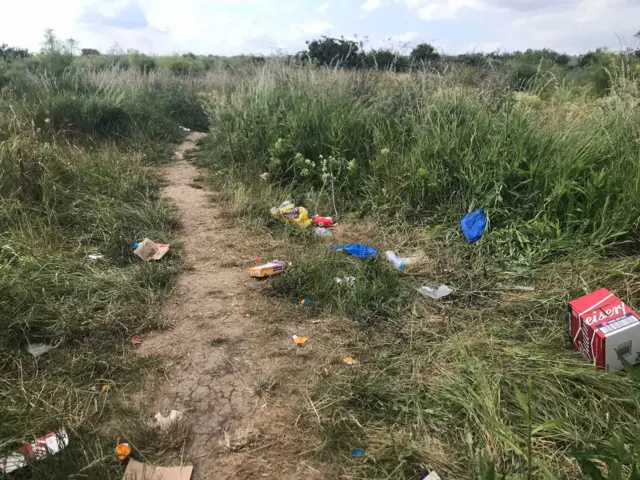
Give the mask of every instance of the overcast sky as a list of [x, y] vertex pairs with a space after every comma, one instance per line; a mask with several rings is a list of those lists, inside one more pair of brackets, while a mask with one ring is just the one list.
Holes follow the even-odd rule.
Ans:
[[367, 38], [371, 47], [414, 45], [426, 40], [445, 53], [522, 49], [546, 47], [571, 53], [581, 53], [601, 46], [615, 48], [635, 45], [634, 33], [640, 29], [640, 0], [312, 0], [1, 0], [0, 43], [39, 50], [44, 28], [53, 28], [61, 38], [73, 37], [85, 48], [95, 48], [105, 51], [116, 42], [124, 49], [133, 48], [149, 53], [192, 52], [202, 54], [272, 53], [281, 50], [294, 53], [304, 48], [305, 41], [322, 35]]

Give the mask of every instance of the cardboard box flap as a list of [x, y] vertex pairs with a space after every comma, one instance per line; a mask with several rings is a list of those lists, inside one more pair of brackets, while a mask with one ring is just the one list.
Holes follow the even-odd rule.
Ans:
[[157, 467], [147, 464], [141, 463], [132, 459], [129, 462], [122, 480], [190, 480], [193, 470], [193, 466], [161, 467]]

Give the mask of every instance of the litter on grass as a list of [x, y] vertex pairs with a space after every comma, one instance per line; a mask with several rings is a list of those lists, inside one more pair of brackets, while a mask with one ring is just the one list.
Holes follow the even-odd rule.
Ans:
[[308, 338], [306, 337], [300, 337], [296, 335], [294, 335], [293, 334], [292, 339], [297, 345], [301, 345], [306, 343], [308, 342]]
[[88, 260], [95, 261], [104, 259], [104, 255], [102, 254], [90, 254], [86, 257]]
[[128, 443], [121, 443], [115, 447], [114, 451], [120, 460], [120, 461], [124, 461], [131, 453], [131, 449]]
[[453, 291], [451, 288], [445, 285], [436, 286], [434, 285], [424, 285], [416, 290], [425, 297], [436, 300], [443, 298], [451, 294]]
[[165, 431], [169, 430], [174, 424], [181, 420], [183, 416], [183, 411], [171, 410], [168, 416], [164, 416], [159, 412], [155, 415], [156, 425], [160, 430]]
[[311, 304], [311, 299], [307, 298], [303, 298], [305, 299], [301, 299], [299, 303], [301, 305], [307, 306]]
[[436, 471], [432, 471], [428, 473], [422, 480], [441, 480], [441, 478], [437, 472]]
[[57, 431], [52, 432], [29, 443], [25, 443], [15, 452], [5, 457], [0, 457], [0, 472], [9, 473], [24, 467], [31, 462], [56, 453], [65, 448], [69, 443], [69, 437], [64, 427]]
[[334, 225], [332, 217], [323, 217], [316, 215], [313, 219], [315, 225], [322, 227], [332, 226]]
[[385, 254], [386, 258], [398, 269], [402, 271], [405, 269], [406, 264], [406, 260], [403, 258], [395, 254], [395, 252], [391, 251], [386, 251]]
[[366, 244], [340, 244], [330, 247], [335, 251], [343, 251], [352, 256], [362, 259], [375, 258], [377, 254], [376, 250], [372, 247]]
[[484, 209], [479, 209], [465, 215], [461, 221], [461, 227], [465, 237], [469, 243], [475, 243], [481, 238], [486, 228], [486, 215]]
[[[248, 271], [250, 276], [256, 278], [261, 278], [278, 274], [282, 273], [286, 269], [285, 261], [275, 260], [271, 262], [263, 265], [250, 268]], [[291, 266], [291, 264], [288, 265]]]
[[135, 460], [131, 459], [128, 464], [123, 477], [123, 480], [188, 480], [191, 478], [193, 471], [193, 466], [189, 465], [185, 465], [173, 467], [159, 467], [139, 462]]
[[535, 291], [535, 287], [530, 286], [508, 285], [503, 285], [499, 282], [496, 286], [500, 289], [516, 291], [530, 292], [534, 292]]
[[317, 227], [313, 230], [317, 236], [324, 237], [332, 237], [333, 233], [329, 230], [327, 228], [321, 227]]
[[134, 346], [138, 345], [142, 343], [142, 339], [138, 337], [134, 337], [132, 340], [132, 343]]
[[348, 365], [355, 365], [358, 363], [354, 358], [350, 357], [345, 357], [343, 360], [344, 363]]
[[40, 343], [35, 343], [27, 346], [27, 350], [35, 359], [42, 355], [56, 348], [56, 346], [48, 345]]
[[620, 358], [624, 357], [627, 362], [633, 365], [640, 362], [640, 320], [637, 313], [611, 292], [603, 288], [589, 294], [569, 302], [569, 334], [573, 347], [581, 353], [585, 359], [599, 368], [607, 370], [623, 370], [624, 366]]
[[172, 160], [184, 160], [185, 156], [185, 152], [183, 151], [175, 151], [172, 156]]
[[180, 129], [184, 132], [189, 132], [192, 130], [188, 128], [183, 126], [179, 126]]
[[364, 456], [364, 450], [360, 448], [354, 448], [352, 451], [352, 455], [355, 457], [360, 457]]
[[271, 208], [271, 214], [282, 219], [287, 222], [293, 223], [305, 229], [311, 225], [312, 221], [309, 217], [308, 211], [303, 207], [296, 207], [292, 201], [285, 201], [278, 207]]
[[140, 258], [144, 261], [155, 260], [160, 260], [168, 251], [170, 247], [170, 244], [158, 244], [154, 242], [147, 238], [145, 238], [142, 242], [134, 244], [134, 254]]
[[352, 276], [348, 276], [350, 277], [345, 277], [339, 278], [341, 277], [335, 277], [334, 279], [335, 283], [340, 284], [344, 284], [351, 287], [355, 286], [356, 278]]

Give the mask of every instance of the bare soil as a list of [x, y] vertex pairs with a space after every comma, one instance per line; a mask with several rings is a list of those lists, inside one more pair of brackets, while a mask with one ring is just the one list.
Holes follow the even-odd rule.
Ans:
[[[260, 281], [248, 277], [247, 268], [254, 265], [259, 243], [271, 240], [252, 236], [235, 220], [224, 214], [224, 208], [214, 202], [215, 192], [208, 191], [202, 172], [195, 166], [182, 159], [161, 168], [166, 184], [164, 195], [179, 212], [183, 228], [177, 241], [183, 245], [186, 267], [164, 307], [172, 328], [151, 334], [141, 344], [140, 354], [165, 357], [167, 364], [166, 380], [153, 395], [153, 409], [167, 415], [172, 409], [181, 410], [192, 424], [191, 442], [186, 447], [184, 458], [195, 465], [193, 479], [270, 478], [276, 479], [337, 478], [336, 473], [308, 461], [310, 442], [304, 430], [308, 427], [300, 408], [307, 398], [306, 389], [314, 370], [334, 355], [310, 344], [296, 348], [291, 339], [291, 334], [312, 335], [311, 329], [303, 329], [290, 314], [280, 315], [282, 308], [262, 296]], [[178, 150], [192, 151], [203, 134], [192, 132]]]

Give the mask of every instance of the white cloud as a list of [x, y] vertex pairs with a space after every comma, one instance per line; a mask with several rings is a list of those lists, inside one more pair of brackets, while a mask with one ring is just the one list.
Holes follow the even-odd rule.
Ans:
[[415, 39], [416, 35], [417, 37], [417, 32], [407, 32], [402, 34], [396, 35], [389, 37], [389, 41], [393, 43], [398, 43], [402, 44], [410, 42]]
[[316, 12], [321, 13], [327, 12], [327, 11], [329, 8], [329, 4], [327, 3], [323, 3], [323, 4], [318, 7], [317, 6]]
[[332, 25], [326, 22], [315, 22], [317, 23], [305, 24], [292, 24], [290, 27], [290, 32], [294, 35], [300, 36], [319, 35], [326, 32], [332, 28]]
[[405, 3], [409, 9], [417, 11], [419, 18], [432, 21], [443, 20], [449, 20], [458, 18], [465, 9], [474, 10], [483, 10], [487, 6], [480, 0], [440, 0], [436, 1], [426, 0], [405, 0]]
[[361, 9], [368, 12], [372, 11], [380, 7], [381, 5], [381, 0], [368, 0], [363, 4], [361, 5]]

